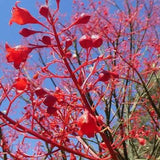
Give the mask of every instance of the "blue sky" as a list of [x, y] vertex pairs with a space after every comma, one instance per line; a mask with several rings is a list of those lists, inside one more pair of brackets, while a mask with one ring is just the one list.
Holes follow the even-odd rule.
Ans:
[[[14, 23], [12, 26], [8, 26], [10, 25], [8, 24], [11, 17], [11, 12], [12, 8], [15, 4], [16, 0], [0, 0], [0, 8], [1, 6], [0, 13], [0, 44], [4, 44], [6, 41], [10, 44], [16, 45], [21, 42], [21, 37], [18, 32], [21, 30], [22, 26], [20, 26]], [[45, 2], [45, 0], [21, 0], [19, 6], [25, 8], [30, 11], [31, 14], [35, 16], [38, 16], [38, 8], [36, 5], [37, 2], [44, 4]], [[67, 2], [66, 4], [66, 0], [61, 0], [60, 5], [60, 11], [64, 13], [67, 13], [67, 15], [70, 15], [72, 8], [72, 0], [67, 0]], [[56, 1], [54, 0], [50, 1], [52, 2]], [[55, 5], [54, 3], [53, 5]]]

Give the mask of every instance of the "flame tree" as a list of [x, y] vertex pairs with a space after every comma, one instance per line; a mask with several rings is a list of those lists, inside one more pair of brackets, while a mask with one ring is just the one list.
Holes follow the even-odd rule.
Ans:
[[23, 26], [19, 33], [23, 37], [22, 44], [14, 46], [7, 43], [5, 45], [5, 54], [1, 54], [2, 59], [1, 66], [2, 74], [0, 84], [0, 90], [1, 94], [0, 101], [1, 105], [0, 110], [0, 155], [2, 159], [67, 159], [74, 160], [84, 158], [92, 160], [128, 160], [144, 158], [147, 159], [156, 159], [160, 156], [159, 152], [160, 148], [159, 120], [160, 116], [160, 101], [159, 97], [160, 93], [160, 41], [159, 43], [160, 17], [159, 10], [160, 4], [159, 0], [126, 0], [122, 1], [114, 0], [104, 0], [98, 1], [90, 0], [86, 1], [78, 0], [73, 0], [73, 12], [69, 21], [65, 21], [59, 10], [61, 6], [60, 0], [56, 0], [56, 9], [52, 8], [50, 2], [46, 1], [39, 5], [39, 18], [32, 16], [28, 10], [22, 7], [16, 2], [12, 10], [12, 14], [9, 23], [11, 25], [15, 23]]

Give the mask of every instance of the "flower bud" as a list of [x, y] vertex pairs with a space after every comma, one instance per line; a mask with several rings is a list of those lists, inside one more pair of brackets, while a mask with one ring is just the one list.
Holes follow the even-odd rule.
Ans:
[[82, 48], [87, 48], [92, 47], [92, 41], [91, 37], [87, 35], [83, 35], [80, 39], [79, 42]]
[[48, 6], [44, 5], [40, 7], [39, 12], [40, 14], [46, 18], [48, 17], [49, 13], [49, 11]]
[[20, 31], [19, 32], [23, 37], [27, 37], [36, 33], [40, 33], [40, 31], [31, 30], [26, 28], [24, 28]]
[[91, 36], [93, 47], [96, 48], [97, 48], [101, 46], [103, 42], [102, 38], [98, 35], [93, 35]]
[[42, 42], [47, 45], [51, 45], [51, 38], [48, 36], [43, 36], [42, 38]]
[[67, 58], [71, 58], [72, 57], [72, 53], [69, 51], [65, 53], [65, 57]]
[[72, 45], [72, 40], [71, 39], [67, 39], [65, 45], [66, 50], [68, 48]]
[[74, 24], [76, 25], [81, 24], [85, 24], [89, 22], [91, 16], [87, 14], [83, 13], [82, 13], [79, 18], [78, 18]]
[[36, 88], [35, 93], [37, 96], [37, 97], [41, 98], [45, 96], [47, 93], [43, 88]]
[[103, 70], [99, 75], [98, 81], [106, 82], [107, 81], [110, 79], [120, 78], [119, 77], [119, 75], [115, 72], [107, 71]]

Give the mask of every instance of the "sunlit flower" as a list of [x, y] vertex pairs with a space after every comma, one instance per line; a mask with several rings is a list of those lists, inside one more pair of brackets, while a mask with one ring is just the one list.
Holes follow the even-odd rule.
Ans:
[[32, 48], [27, 47], [25, 46], [19, 45], [12, 48], [6, 43], [5, 46], [7, 53], [6, 57], [8, 62], [10, 62], [8, 63], [12, 62], [14, 63], [14, 67], [17, 69], [19, 69], [21, 63], [26, 61], [29, 53], [32, 51]]
[[13, 22], [18, 24], [21, 25], [30, 24], [28, 23], [33, 24], [41, 24], [38, 20], [31, 15], [27, 9], [18, 7], [17, 5], [19, 2], [18, 0], [15, 4], [15, 7], [13, 7], [12, 12], [12, 16], [9, 22], [9, 23], [11, 26]]
[[77, 123], [80, 128], [79, 133], [78, 131], [79, 135], [83, 136], [81, 135], [87, 135], [90, 139], [90, 137], [94, 137], [94, 134], [98, 132], [100, 129], [97, 124], [95, 117], [86, 110], [85, 110], [82, 116], [78, 119], [78, 123]]

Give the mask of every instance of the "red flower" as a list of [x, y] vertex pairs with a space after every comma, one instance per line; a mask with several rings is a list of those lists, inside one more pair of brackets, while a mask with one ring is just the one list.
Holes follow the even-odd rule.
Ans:
[[42, 42], [47, 45], [51, 45], [51, 38], [48, 36], [43, 36], [42, 38]]
[[87, 48], [92, 47], [92, 41], [91, 37], [87, 35], [83, 35], [79, 40], [79, 42], [82, 48]]
[[146, 144], [146, 140], [143, 138], [138, 137], [137, 139], [140, 144], [144, 146]]
[[12, 17], [9, 22], [9, 25], [12, 25], [13, 22], [18, 24], [20, 25], [24, 25], [29, 23], [34, 24], [41, 24], [38, 20], [31, 15], [27, 9], [18, 7], [17, 5], [19, 2], [18, 0], [15, 4], [15, 7], [13, 7], [12, 12]]
[[106, 70], [102, 71], [99, 75], [98, 81], [102, 81], [105, 82], [109, 80], [110, 79], [120, 78], [119, 77], [119, 75], [117, 73], [109, 71], [104, 71]]
[[44, 5], [43, 4], [40, 8], [39, 13], [46, 18], [47, 18], [49, 14], [49, 10], [48, 6]]
[[94, 137], [94, 134], [98, 132], [100, 129], [97, 124], [95, 117], [86, 110], [85, 110], [82, 116], [79, 118], [77, 123], [80, 128], [79, 133], [81, 135], [87, 135], [90, 139], [90, 137]]
[[47, 91], [42, 88], [36, 88], [35, 93], [36, 94], [38, 98], [40, 98], [44, 97], [47, 93]]
[[72, 44], [72, 40], [71, 39], [67, 39], [65, 43], [65, 49], [68, 49]]
[[24, 90], [27, 86], [27, 79], [25, 78], [18, 78], [14, 81], [16, 82], [12, 85], [18, 90]]
[[76, 25], [79, 24], [85, 24], [89, 22], [91, 16], [87, 14], [83, 13], [82, 13], [79, 18], [78, 18], [74, 24]]
[[57, 114], [57, 108], [55, 107], [50, 107], [50, 105], [47, 109], [47, 113], [50, 115], [52, 115], [56, 116]]
[[46, 106], [50, 107], [54, 107], [52, 106], [56, 103], [57, 99], [55, 96], [51, 95], [48, 94], [48, 96], [47, 94], [43, 102]]
[[6, 42], [5, 47], [8, 54], [6, 56], [7, 60], [9, 63], [12, 62], [14, 63], [14, 67], [17, 69], [19, 69], [21, 63], [26, 61], [29, 53], [32, 51], [32, 48], [27, 48], [29, 47], [19, 45], [15, 47], [11, 48]]
[[70, 160], [76, 160], [76, 156], [72, 153], [70, 155]]
[[92, 43], [93, 47], [97, 48], [101, 46], [103, 42], [102, 38], [98, 35], [92, 35], [91, 38], [92, 39]]

